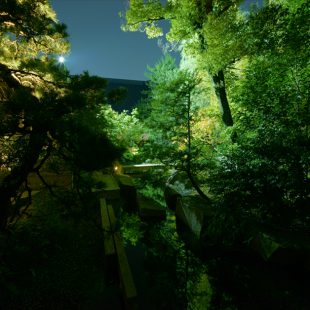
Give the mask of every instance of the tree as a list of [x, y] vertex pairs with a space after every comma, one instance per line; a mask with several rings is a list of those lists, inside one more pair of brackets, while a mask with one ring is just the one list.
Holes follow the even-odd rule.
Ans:
[[65, 27], [56, 23], [54, 13], [45, 1], [34, 2], [30, 1], [19, 2], [15, 1], [2, 1], [0, 9], [1, 14], [0, 38], [1, 46], [6, 47], [1, 50], [0, 58], [1, 66], [1, 117], [3, 121], [0, 128], [2, 140], [1, 166], [10, 172], [2, 182], [0, 192], [0, 224], [3, 229], [5, 225], [11, 198], [15, 196], [17, 191], [37, 161], [40, 153], [47, 140], [47, 131], [43, 129], [45, 125], [41, 119], [41, 107], [45, 107], [46, 101], [41, 98], [43, 87], [50, 91], [54, 89], [54, 77], [51, 68], [56, 69], [59, 75], [65, 76], [57, 68], [55, 61], [49, 56], [53, 53], [58, 54], [68, 51], [68, 44], [66, 40]]
[[[182, 5], [177, 1], [167, 1], [165, 5], [158, 1], [138, 1], [132, 1], [126, 16], [127, 23], [124, 28], [134, 31], [141, 28], [150, 36], [156, 37], [162, 34], [160, 20], [169, 19], [171, 23], [170, 32], [166, 35], [170, 41], [179, 42], [188, 61], [193, 60], [191, 64], [201, 78], [207, 70], [214, 79], [223, 72], [227, 83], [225, 89], [234, 108], [235, 121], [234, 128], [238, 133], [233, 140], [227, 139], [233, 132], [229, 127], [217, 135], [217, 142], [212, 146], [204, 163], [205, 178], [210, 188], [212, 197], [221, 215], [216, 218], [226, 220], [225, 214], [234, 219], [234, 228], [244, 217], [274, 225], [278, 224], [282, 227], [307, 227], [309, 216], [305, 206], [309, 204], [309, 126], [307, 120], [309, 116], [309, 67], [308, 58], [309, 34], [308, 30], [309, 0], [292, 3], [288, 1], [271, 1], [263, 7], [244, 14], [237, 7], [238, 1], [182, 1]], [[168, 114], [162, 102], [153, 123], [163, 121], [164, 134], [168, 135], [170, 129], [177, 125], [176, 121], [167, 117], [182, 111], [176, 102], [172, 105], [178, 110]], [[175, 84], [169, 92], [164, 87], [169, 86], [169, 76], [162, 75], [161, 80], [163, 86], [161, 96], [173, 96], [179, 87]], [[213, 227], [229, 226], [227, 222], [220, 225], [215, 221]], [[155, 147], [156, 152], [160, 151], [160, 147]], [[193, 121], [192, 129], [197, 125]], [[171, 145], [167, 144], [166, 151]], [[165, 104], [169, 101], [163, 100]]]
[[26, 182], [28, 174], [34, 171], [40, 176], [40, 170], [49, 157], [53, 154], [66, 159], [70, 166], [80, 169], [93, 169], [105, 166], [113, 160], [119, 153], [100, 128], [104, 123], [99, 124], [96, 115], [99, 111], [99, 106], [105, 102], [105, 80], [97, 77], [90, 77], [87, 73], [80, 76], [70, 76], [65, 68], [57, 63], [55, 56], [66, 53], [69, 47], [64, 25], [57, 23], [55, 14], [46, 0], [34, 1], [27, 0], [23, 1], [6, 0], [1, 2], [0, 11], [0, 42], [2, 47], [0, 55], [0, 116], [2, 121], [0, 125], [1, 160], [0, 165], [4, 175], [0, 184], [0, 228], [5, 229], [12, 205], [26, 188], [31, 202], [31, 191]]
[[225, 84], [225, 76], [224, 71], [230, 65], [240, 58], [241, 50], [239, 46], [241, 41], [243, 19], [238, 9], [238, 4], [242, 1], [221, 1], [209, 0], [205, 1], [201, 0], [195, 1], [186, 0], [182, 1], [182, 5], [177, 1], [169, 0], [164, 6], [159, 0], [153, 1], [149, 1], [135, 0], [130, 2], [130, 6], [126, 13], [126, 24], [122, 29], [132, 31], [144, 30], [150, 38], [158, 37], [164, 34], [160, 24], [161, 20], [170, 20], [170, 30], [166, 36], [169, 41], [181, 44], [184, 53], [196, 58], [200, 64], [201, 69], [208, 72], [214, 85], [214, 90], [220, 104], [223, 122], [228, 126], [233, 126], [233, 121], [227, 96]]
[[235, 125], [237, 130], [242, 133], [233, 144], [222, 145], [219, 151], [221, 156], [215, 169], [211, 169], [209, 183], [219, 206], [227, 207], [227, 213], [238, 210], [238, 214], [272, 226], [278, 226], [282, 229], [304, 230], [309, 224], [309, 211], [307, 207], [309, 203], [309, 112], [309, 51], [305, 48], [309, 43], [309, 34], [306, 20], [309, 13], [309, 1], [305, 1], [297, 10], [289, 10], [283, 6], [275, 5], [269, 5], [253, 15], [250, 21], [248, 30], [251, 35], [247, 41], [253, 52], [241, 79], [235, 85], [232, 100], [237, 103], [236, 116], [237, 121]]
[[150, 79], [148, 83], [149, 89], [147, 98], [140, 109], [140, 116], [148, 130], [149, 139], [142, 150], [145, 154], [144, 155], [173, 166], [186, 172], [189, 179], [196, 190], [204, 199], [208, 200], [208, 197], [203, 193], [193, 175], [192, 159], [195, 152], [194, 148], [192, 127], [197, 115], [199, 94], [198, 88], [199, 80], [194, 74], [187, 71], [178, 69], [173, 58], [167, 55], [154, 68], [148, 67], [149, 71], [147, 75]]

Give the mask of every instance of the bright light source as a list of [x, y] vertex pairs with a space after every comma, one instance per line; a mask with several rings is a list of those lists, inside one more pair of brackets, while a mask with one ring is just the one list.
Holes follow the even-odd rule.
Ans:
[[65, 62], [65, 58], [62, 56], [61, 55], [58, 59], [59, 64], [60, 63], [64, 63]]

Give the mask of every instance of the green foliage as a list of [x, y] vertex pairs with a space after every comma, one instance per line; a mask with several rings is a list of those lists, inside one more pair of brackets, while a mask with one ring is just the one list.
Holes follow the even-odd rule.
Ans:
[[118, 158], [123, 160], [121, 161], [128, 162], [135, 162], [135, 158], [136, 158], [140, 148], [141, 144], [143, 144], [143, 138], [145, 133], [145, 129], [143, 125], [140, 121], [138, 117], [138, 112], [135, 108], [130, 114], [126, 111], [119, 113], [113, 110], [111, 106], [107, 105], [101, 107], [99, 114], [98, 114], [100, 118], [104, 120], [106, 126], [101, 128], [107, 136], [115, 145], [124, 150], [123, 156]]
[[133, 245], [136, 245], [139, 240], [143, 237], [142, 224], [141, 220], [140, 220], [139, 216], [138, 216], [134, 214], [130, 214], [123, 212], [121, 222], [121, 233], [125, 243], [129, 242]]
[[[2, 1], [0, 9], [0, 43], [1, 47], [0, 56], [0, 107], [1, 123], [0, 127], [1, 141], [1, 152], [2, 168], [7, 170], [18, 167], [23, 161], [26, 166], [30, 161], [27, 157], [33, 157], [34, 162], [39, 155], [35, 148], [29, 149], [30, 142], [35, 135], [42, 135], [42, 140], [53, 119], [59, 117], [59, 109], [50, 105], [57, 96], [55, 82], [63, 83], [67, 77], [67, 72], [56, 65], [53, 55], [68, 53], [69, 46], [66, 37], [65, 27], [56, 23], [55, 14], [46, 1], [11, 1]], [[14, 190], [6, 188], [2, 196], [13, 194]], [[19, 171], [20, 178], [24, 178], [24, 172]], [[19, 187], [20, 181], [16, 180], [15, 187]], [[58, 94], [62, 93], [58, 86]], [[37, 142], [38, 150], [41, 143]]]
[[295, 11], [299, 8], [305, 3], [307, 3], [307, 1], [303, 0], [297, 0], [293, 1], [285, 0], [269, 0], [269, 3], [272, 4], [280, 5], [286, 8], [288, 8], [292, 11], [294, 12]]
[[71, 159], [71, 164], [78, 169], [91, 170], [99, 169], [110, 165], [113, 160], [121, 155], [121, 148], [117, 148], [109, 139], [103, 129], [108, 126], [107, 121], [102, 115], [99, 116], [100, 110], [105, 103], [103, 100], [105, 94], [106, 80], [102, 78], [94, 76], [89, 76], [86, 71], [84, 74], [77, 76], [72, 76], [68, 85], [68, 90], [67, 94], [59, 99], [60, 105], [65, 107], [65, 114], [56, 120], [55, 129], [55, 135], [53, 135], [57, 140], [59, 151], [63, 151], [67, 157], [66, 160]]
[[[309, 118], [309, 1], [290, 1], [282, 0], [266, 1], [261, 9], [252, 7], [251, 12], [242, 12], [238, 9], [239, 1], [181, 1], [170, 0], [159, 6], [159, 1], [132, 1], [126, 15], [128, 30], [144, 30], [149, 37], [155, 37], [161, 31], [147, 31], [153, 27], [161, 27], [159, 20], [167, 19], [172, 23], [166, 38], [180, 45], [182, 52], [182, 66], [198, 76], [200, 81], [196, 89], [203, 90], [198, 101], [198, 93], [191, 93], [191, 100], [201, 103], [191, 112], [192, 146], [192, 155], [194, 167], [203, 181], [213, 202], [212, 211], [202, 230], [202, 236], [206, 246], [235, 251], [247, 249], [247, 243], [260, 233], [266, 231], [270, 240], [279, 235], [287, 242], [297, 232], [306, 235], [310, 220], [309, 203], [310, 184], [309, 179]], [[155, 159], [181, 167], [186, 155], [186, 103], [181, 94], [186, 83], [171, 59], [166, 59], [150, 70], [149, 96], [140, 112], [148, 129], [149, 139], [140, 152], [141, 158]], [[220, 96], [225, 89], [234, 118], [234, 128], [224, 128], [219, 123], [219, 113], [215, 112], [215, 94], [223, 109]], [[234, 269], [231, 278], [239, 276], [243, 294], [251, 280], [254, 267], [246, 268], [229, 263], [229, 267], [218, 272], [224, 273], [223, 282], [227, 281], [227, 271]], [[239, 304], [229, 293], [220, 291], [220, 302], [223, 309], [237, 309], [231, 304]], [[161, 245], [164, 252], [169, 256], [173, 248], [173, 237], [162, 228], [157, 232], [165, 243], [169, 243], [170, 248]], [[185, 253], [179, 248], [180, 256], [175, 260], [173, 254], [169, 260], [178, 266], [184, 265]], [[305, 248], [305, 244], [298, 238], [293, 238], [294, 248]], [[220, 72], [225, 78], [217, 84]], [[154, 262], [161, 256], [154, 251]], [[158, 242], [158, 236], [152, 234], [153, 241]], [[209, 75], [215, 87], [213, 94]], [[150, 194], [155, 196], [155, 192], [151, 187]], [[179, 283], [184, 283], [184, 279], [179, 277]]]
[[[161, 28], [157, 26], [157, 21], [163, 18], [164, 10], [160, 1], [158, 0], [152, 1], [148, 1], [147, 6], [143, 0], [134, 0], [130, 2], [130, 10], [126, 12], [126, 18], [129, 22], [121, 28], [126, 31], [136, 31], [143, 27], [147, 34], [151, 38], [161, 36], [162, 32]], [[145, 20], [147, 17], [148, 21], [146, 23]]]
[[160, 183], [162, 184], [158, 184], [154, 185], [154, 176], [153, 178], [149, 176], [148, 175], [149, 182], [140, 189], [142, 190], [139, 191], [143, 196], [151, 198], [158, 202], [161, 205], [165, 207], [166, 205], [163, 196], [163, 188], [162, 188], [165, 181], [165, 176], [163, 175], [160, 179]]
[[277, 52], [282, 56], [292, 54], [301, 55], [301, 53], [307, 54], [307, 48], [309, 41], [308, 28], [307, 24], [309, 13], [309, 0], [305, 0], [301, 6], [295, 11], [289, 11], [287, 8], [280, 5], [272, 5], [266, 6], [258, 12], [253, 12], [249, 17], [247, 28], [245, 34], [246, 39], [244, 43], [248, 51], [246, 52], [250, 55], [263, 54], [267, 52]]
[[160, 11], [160, 17], [156, 17], [149, 11], [149, 7], [153, 5], [153, 1], [147, 2], [143, 2], [139, 1], [139, 6], [135, 6], [131, 4], [126, 13], [127, 29], [134, 31], [138, 30], [140, 25], [141, 29], [147, 33], [150, 25], [160, 27], [159, 20], [170, 20], [170, 29], [166, 36], [167, 40], [175, 44], [179, 44], [181, 52], [183, 57], [189, 57], [195, 60], [195, 68], [200, 74], [200, 76], [210, 76], [212, 80], [212, 85], [218, 101], [223, 122], [227, 126], [233, 126], [233, 121], [230, 106], [227, 95], [226, 90], [224, 71], [229, 66], [245, 55], [246, 51], [242, 39], [246, 22], [244, 16], [240, 11], [238, 7], [241, 1], [191, 1], [187, 0], [183, 1], [181, 6], [177, 1], [170, 0], [158, 7], [155, 15]]
[[[190, 79], [192, 83], [188, 83], [186, 70], [179, 70], [168, 56], [156, 66], [149, 69], [150, 89], [148, 98], [141, 112], [142, 117], [149, 128], [149, 139], [140, 154], [144, 156], [180, 167], [188, 155], [186, 145], [186, 94], [190, 93], [193, 104], [190, 117], [193, 167], [207, 187], [216, 207], [216, 215], [209, 227], [209, 233], [215, 237], [234, 231], [227, 243], [232, 244], [247, 230], [247, 221], [271, 223], [292, 229], [305, 229], [310, 218], [307, 206], [309, 202], [309, 41], [309, 1], [269, 1], [261, 9], [252, 8], [251, 12], [241, 12], [238, 7], [239, 1], [182, 1], [182, 5], [172, 0], [156, 8], [153, 16], [149, 10], [151, 2], [139, 1], [139, 6], [129, 7], [126, 18], [128, 26], [135, 25], [135, 29], [145, 30], [151, 23], [160, 26], [158, 19], [169, 19], [172, 23], [166, 38], [181, 45], [183, 58], [181, 65], [193, 74]], [[219, 97], [218, 87], [226, 90], [235, 121], [234, 129], [224, 129], [214, 108], [215, 100], [207, 77], [210, 72], [215, 88], [215, 95]], [[216, 85], [216, 78], [222, 70], [226, 78]]]
[[0, 12], [1, 10], [0, 25], [0, 39], [1, 47], [0, 58], [0, 62], [11, 66], [17, 69], [22, 62], [28, 62], [29, 60], [36, 59], [44, 62], [48, 60], [52, 55], [67, 54], [69, 46], [66, 39], [67, 35], [65, 25], [61, 24], [57, 22], [55, 13], [47, 1], [43, 0], [33, 2], [30, 0], [21, 1], [13, 0], [5, 0], [1, 2]]
[[147, 250], [146, 268], [150, 268], [153, 272], [156, 271], [153, 279], [154, 283], [154, 290], [159, 296], [163, 296], [179, 309], [208, 309], [212, 294], [212, 290], [208, 281], [206, 274], [206, 265], [187, 250], [184, 244], [176, 232], [175, 220], [169, 217], [165, 222], [148, 227], [148, 231], [144, 239], [148, 247]]
[[149, 129], [147, 132], [149, 137], [143, 148], [144, 155], [155, 160], [174, 165], [182, 165], [187, 153], [187, 141], [188, 137], [187, 126], [187, 122], [191, 116], [187, 113], [192, 113], [189, 109], [188, 100], [194, 91], [195, 86], [198, 82], [194, 74], [178, 69], [173, 59], [168, 55], [153, 68], [149, 68], [148, 78], [150, 77], [148, 98], [141, 106], [141, 117]]
[[197, 276], [195, 280], [190, 282], [188, 285], [191, 291], [191, 293], [190, 291], [191, 296], [189, 299], [188, 308], [186, 309], [193, 310], [202, 310], [211, 309], [211, 308], [212, 288], [209, 281], [207, 274], [203, 273], [201, 273], [201, 274]]
[[184, 50], [185, 52], [191, 54], [195, 54], [198, 59], [199, 66], [203, 68], [207, 68], [209, 72], [216, 74], [218, 71], [231, 65], [245, 54], [244, 41], [245, 21], [245, 17], [236, 6], [224, 12], [219, 16], [215, 14], [210, 14], [203, 25], [202, 33], [207, 46], [201, 51], [197, 52], [197, 46], [195, 51], [191, 51], [192, 44]]
[[[309, 9], [303, 5], [295, 14], [280, 7], [272, 11], [269, 7], [258, 13], [270, 20], [274, 19], [278, 21], [277, 28], [271, 33], [276, 39], [270, 42], [268, 37], [260, 38], [256, 35], [257, 45], [261, 54], [252, 56], [243, 76], [235, 86], [232, 98], [239, 105], [236, 112], [237, 120], [236, 128], [238, 136], [235, 144], [222, 146], [217, 168], [211, 171], [209, 182], [216, 197], [220, 199], [221, 203], [229, 207], [227, 211], [238, 208], [241, 213], [260, 221], [265, 221], [293, 229], [305, 229], [309, 220], [309, 212], [306, 207], [309, 203], [309, 101], [309, 66], [307, 62], [308, 56], [303, 48], [305, 40], [309, 39], [307, 31], [303, 26], [304, 16]], [[296, 24], [301, 23], [296, 37], [292, 34], [297, 29]], [[294, 41], [294, 53], [291, 44], [289, 37]], [[268, 45], [259, 45], [258, 42], [262, 42]], [[259, 20], [254, 19], [255, 24]]]

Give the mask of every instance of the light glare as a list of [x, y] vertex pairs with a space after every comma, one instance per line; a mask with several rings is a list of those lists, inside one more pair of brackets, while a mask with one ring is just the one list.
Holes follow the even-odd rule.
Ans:
[[64, 63], [65, 62], [65, 58], [62, 56], [61, 55], [58, 59], [58, 60], [60, 63]]

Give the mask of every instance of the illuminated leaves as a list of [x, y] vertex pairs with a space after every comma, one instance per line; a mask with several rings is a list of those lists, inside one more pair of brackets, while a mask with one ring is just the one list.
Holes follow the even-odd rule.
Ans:
[[12, 0], [3, 2], [0, 13], [0, 45], [6, 47], [7, 51], [3, 50], [0, 54], [0, 61], [10, 66], [17, 68], [20, 62], [25, 62], [31, 59], [40, 59], [44, 61], [44, 57], [49, 57], [53, 54], [63, 54], [68, 52], [69, 45], [66, 39], [67, 35], [65, 26], [56, 22], [55, 17], [55, 13], [46, 1], [16, 1]]
[[161, 28], [157, 26], [153, 23], [145, 27], [145, 31], [147, 36], [150, 38], [156, 38], [163, 35], [163, 32]]
[[158, 0], [151, 0], [147, 1], [139, 0], [130, 1], [130, 9], [126, 13], [125, 18], [126, 16], [126, 24], [123, 25], [122, 28], [124, 31], [139, 31], [137, 30], [145, 31], [150, 38], [158, 37], [158, 36], [162, 35], [162, 30], [156, 25], [156, 21], [157, 22], [164, 19], [165, 14], [165, 10], [160, 1]]

